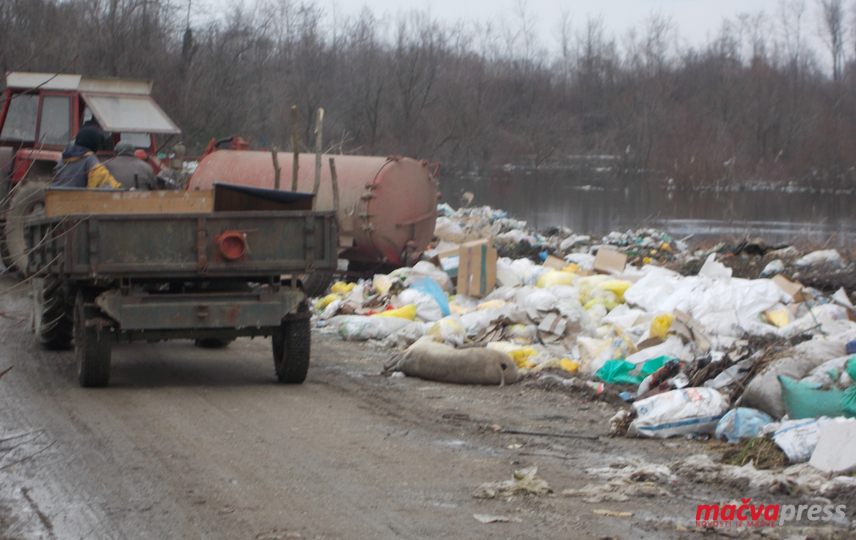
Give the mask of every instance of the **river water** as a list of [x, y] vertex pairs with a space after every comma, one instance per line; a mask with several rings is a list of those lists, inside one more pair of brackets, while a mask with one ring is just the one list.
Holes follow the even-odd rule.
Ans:
[[507, 211], [510, 217], [525, 220], [537, 230], [552, 226], [565, 226], [580, 234], [589, 233], [603, 235], [609, 232], [648, 227], [664, 230], [678, 238], [692, 236], [696, 241], [715, 238], [738, 238], [760, 236], [770, 243], [789, 242], [804, 246], [853, 247], [856, 243], [856, 195], [853, 190], [768, 189], [716, 190], [676, 189], [663, 180], [649, 175], [618, 175], [608, 171], [576, 170], [543, 171], [521, 170], [506, 171], [486, 177], [447, 176], [441, 180], [441, 195], [453, 207], [460, 206], [463, 192], [474, 193], [473, 206], [487, 205]]

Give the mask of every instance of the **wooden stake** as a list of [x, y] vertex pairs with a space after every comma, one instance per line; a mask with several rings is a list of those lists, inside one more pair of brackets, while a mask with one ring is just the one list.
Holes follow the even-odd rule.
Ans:
[[274, 190], [280, 190], [281, 170], [278, 163], [278, 151], [276, 146], [272, 146], [271, 152], [274, 170], [275, 174], [274, 185]]
[[331, 179], [333, 195], [334, 210], [338, 220], [339, 210], [339, 191], [337, 179], [337, 176], [334, 158], [330, 156], [329, 161], [331, 175]]
[[316, 140], [315, 145], [316, 160], [315, 167], [315, 179], [313, 191], [313, 194], [317, 196], [320, 188], [321, 168], [322, 138], [322, 132], [324, 108], [319, 108], [317, 112], [317, 117], [315, 129]]
[[296, 105], [293, 105], [291, 109], [292, 131], [293, 157], [293, 161], [292, 192], [296, 192], [298, 183], [299, 155], [299, 138], [298, 134], [297, 111]]

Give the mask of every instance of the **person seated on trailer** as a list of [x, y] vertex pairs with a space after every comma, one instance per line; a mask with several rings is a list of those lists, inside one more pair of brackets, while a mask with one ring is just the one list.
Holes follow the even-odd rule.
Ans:
[[124, 189], [151, 190], [156, 190], [157, 186], [154, 171], [145, 161], [135, 156], [135, 147], [130, 142], [120, 141], [115, 147], [116, 156], [108, 160], [104, 164], [116, 180], [121, 184]]
[[122, 184], [115, 179], [107, 168], [103, 165], [95, 154], [103, 139], [102, 135], [94, 127], [85, 127], [80, 130], [72, 143], [63, 151], [61, 160], [53, 170], [53, 179], [52, 186], [57, 187], [84, 188], [105, 188], [122, 189]]

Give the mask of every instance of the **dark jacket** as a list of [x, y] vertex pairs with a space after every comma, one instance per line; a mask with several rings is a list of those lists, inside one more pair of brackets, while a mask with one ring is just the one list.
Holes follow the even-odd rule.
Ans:
[[121, 183], [124, 189], [128, 189], [135, 188], [141, 190], [156, 190], [157, 186], [153, 169], [144, 161], [132, 156], [120, 155], [107, 160], [104, 164], [116, 180]]
[[79, 188], [98, 188], [106, 186], [119, 189], [123, 186], [113, 178], [108, 169], [102, 165], [93, 152], [88, 148], [71, 143], [62, 153], [62, 159], [53, 170], [53, 186]]

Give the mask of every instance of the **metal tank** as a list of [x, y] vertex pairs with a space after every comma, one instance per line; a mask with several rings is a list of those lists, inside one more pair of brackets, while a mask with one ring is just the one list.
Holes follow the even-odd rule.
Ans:
[[[329, 158], [334, 157], [339, 191], [339, 212], [340, 257], [361, 263], [403, 265], [411, 265], [431, 241], [435, 225], [438, 188], [436, 176], [440, 166], [402, 157], [378, 157], [335, 155], [323, 155], [321, 162], [321, 179], [315, 210], [334, 210], [334, 201]], [[218, 182], [274, 189], [275, 177], [272, 153], [259, 151], [217, 150], [203, 157], [189, 182], [188, 189], [209, 189]], [[315, 154], [300, 154], [297, 191], [312, 193], [315, 181]], [[280, 190], [291, 190], [293, 153], [277, 152], [277, 162], [281, 171]]]

